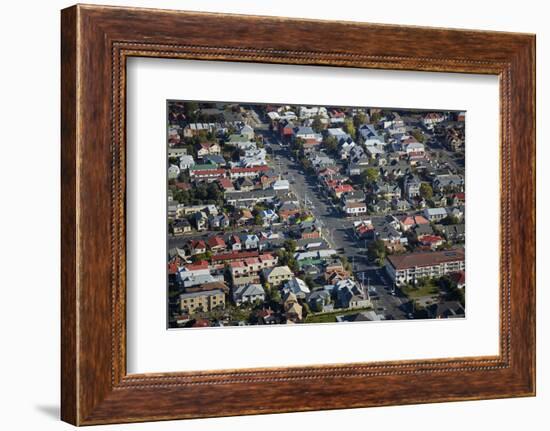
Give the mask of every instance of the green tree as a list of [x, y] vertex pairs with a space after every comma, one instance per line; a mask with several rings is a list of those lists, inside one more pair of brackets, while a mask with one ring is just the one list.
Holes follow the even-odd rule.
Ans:
[[371, 241], [368, 245], [367, 250], [368, 257], [372, 260], [376, 260], [381, 266], [386, 256], [386, 250], [384, 242], [380, 240]]
[[256, 214], [254, 218], [254, 224], [259, 226], [263, 225], [263, 221], [261, 216], [258, 214]]
[[289, 239], [284, 241], [283, 245], [285, 249], [288, 253], [294, 253], [296, 250], [297, 245], [297, 241], [292, 239]]
[[423, 143], [426, 141], [426, 137], [424, 135], [420, 130], [416, 129], [412, 131], [411, 134], [418, 142]]
[[370, 116], [370, 122], [374, 124], [379, 122], [381, 118], [381, 114], [378, 112], [373, 112]]
[[338, 144], [337, 139], [333, 136], [327, 136], [329, 137], [325, 138], [324, 143], [325, 148], [328, 152], [332, 154], [336, 154], [338, 149]]
[[379, 172], [378, 168], [370, 167], [362, 171], [360, 176], [362, 185], [365, 185], [374, 183], [379, 177]]
[[346, 119], [344, 122], [344, 129], [354, 140], [356, 135], [356, 130], [352, 119]]
[[317, 133], [319, 133], [324, 129], [323, 124], [319, 115], [316, 115], [314, 119], [311, 126], [313, 130]]
[[361, 125], [366, 123], [366, 117], [365, 113], [361, 112], [360, 112], [356, 114], [353, 119], [353, 123], [356, 128], [359, 128]]
[[433, 190], [431, 186], [427, 183], [422, 183], [420, 187], [420, 195], [425, 199], [431, 199], [433, 196]]

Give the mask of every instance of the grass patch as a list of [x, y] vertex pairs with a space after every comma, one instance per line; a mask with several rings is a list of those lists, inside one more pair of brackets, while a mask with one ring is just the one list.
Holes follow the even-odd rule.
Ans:
[[362, 308], [337, 310], [332, 312], [326, 313], [318, 313], [314, 314], [310, 313], [305, 319], [304, 323], [336, 323], [336, 316], [356, 314], [363, 311], [372, 310], [372, 307], [364, 307]]
[[415, 299], [417, 298], [438, 295], [440, 292], [438, 286], [430, 284], [420, 287], [414, 287], [406, 286], [401, 288], [402, 291], [407, 297]]

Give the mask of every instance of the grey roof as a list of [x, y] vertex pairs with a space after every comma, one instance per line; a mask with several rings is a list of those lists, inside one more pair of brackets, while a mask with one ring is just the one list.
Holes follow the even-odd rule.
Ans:
[[235, 291], [233, 295], [242, 297], [246, 296], [259, 295], [264, 295], [265, 293], [264, 288], [259, 284], [247, 284], [249, 285], [245, 285], [239, 286]]
[[192, 298], [204, 296], [213, 296], [221, 294], [223, 294], [223, 291], [219, 289], [214, 289], [216, 290], [203, 291], [193, 292], [180, 294], [180, 299]]

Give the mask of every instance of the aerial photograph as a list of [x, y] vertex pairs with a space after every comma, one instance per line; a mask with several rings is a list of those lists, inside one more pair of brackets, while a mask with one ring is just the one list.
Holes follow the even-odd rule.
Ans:
[[323, 106], [168, 100], [167, 109], [166, 155], [167, 169], [167, 323], [168, 329], [290, 324], [368, 322], [372, 321], [465, 318], [465, 112], [375, 107]]

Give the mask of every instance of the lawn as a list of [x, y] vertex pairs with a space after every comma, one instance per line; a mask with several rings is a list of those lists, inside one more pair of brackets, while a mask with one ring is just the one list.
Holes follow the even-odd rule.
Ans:
[[324, 313], [310, 314], [305, 319], [304, 323], [336, 323], [336, 316], [343, 315], [357, 314], [362, 311], [372, 310], [372, 307], [362, 307], [364, 308], [350, 309], [343, 309], [328, 313]]
[[401, 288], [402, 292], [411, 299], [415, 299], [423, 297], [438, 295], [440, 292], [438, 286], [432, 284], [428, 284], [421, 287], [416, 288], [407, 286]]

